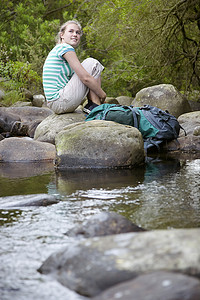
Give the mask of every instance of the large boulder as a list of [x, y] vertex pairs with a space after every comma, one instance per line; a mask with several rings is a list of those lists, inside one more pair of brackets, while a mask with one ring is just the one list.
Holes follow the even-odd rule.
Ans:
[[170, 271], [177, 272], [192, 276], [199, 277], [200, 271], [200, 228], [195, 229], [187, 229], [159, 230], [136, 233], [126, 233], [101, 237], [90, 238], [70, 245], [51, 255], [42, 265], [38, 271], [44, 274], [50, 274], [65, 286], [83, 295], [90, 296], [94, 296], [114, 285], [134, 278], [147, 272], [160, 271]]
[[[196, 128], [200, 126], [200, 111], [196, 111], [192, 112], [186, 113], [178, 117], [178, 120], [181, 126], [183, 127], [187, 134], [188, 135], [194, 134]], [[185, 135], [184, 134], [181, 130], [180, 135], [181, 136]], [[195, 135], [197, 135], [196, 133]]]
[[62, 169], [74, 167], [83, 168], [126, 168], [143, 163], [145, 155], [144, 154], [143, 139], [141, 133], [134, 127], [122, 125], [111, 121], [92, 120], [94, 121], [83, 122], [75, 124], [69, 125], [55, 137], [55, 142], [57, 153], [56, 165], [58, 169]]
[[23, 138], [14, 137], [10, 138], [4, 139], [0, 142], [0, 162], [27, 162], [50, 161], [54, 162], [56, 153], [54, 145], [48, 143], [44, 143], [32, 140], [31, 138]]
[[157, 85], [145, 88], [141, 90], [137, 93], [135, 98], [132, 103], [133, 106], [138, 107], [148, 104], [154, 106], [155, 106], [163, 110], [168, 110], [170, 114], [174, 115], [177, 119], [181, 114], [192, 111], [191, 110], [190, 105], [183, 95], [172, 85], [170, 84], [159, 84], [161, 85]]
[[177, 273], [167, 272], [161, 271], [157, 271], [142, 275], [135, 279], [117, 285], [107, 290], [98, 296], [93, 298], [93, 300], [114, 300], [118, 299], [127, 300], [177, 300], [200, 300], [200, 281], [196, 278], [189, 276]]
[[40, 123], [37, 127], [34, 135], [34, 139], [39, 141], [53, 143], [51, 144], [55, 144], [55, 137], [66, 125], [77, 123], [85, 120], [85, 115], [79, 110], [72, 113], [60, 114], [62, 115], [53, 114], [48, 117]]
[[[199, 157], [200, 147], [200, 111], [194, 111], [196, 112], [185, 113], [178, 117], [178, 120], [182, 128], [180, 131], [179, 137], [177, 141], [175, 140], [171, 141], [164, 145], [164, 147], [163, 147], [165, 151], [177, 151], [181, 152], [181, 157], [183, 153], [198, 154]], [[184, 135], [187, 134], [186, 136]]]
[[127, 96], [120, 96], [116, 98], [119, 104], [122, 105], [127, 105], [127, 106], [131, 105], [132, 101], [133, 103], [134, 98]]
[[32, 107], [7, 107], [9, 108], [5, 108], [5, 110], [10, 112], [20, 117], [22, 122], [29, 122], [34, 121], [37, 119], [42, 120], [53, 114], [53, 112], [52, 110], [48, 108]]
[[24, 106], [22, 107], [0, 107], [0, 128], [0, 132], [4, 132], [8, 136], [26, 136], [33, 137], [36, 128], [40, 122], [50, 115], [53, 114], [52, 110], [51, 110], [47, 108], [31, 107]]

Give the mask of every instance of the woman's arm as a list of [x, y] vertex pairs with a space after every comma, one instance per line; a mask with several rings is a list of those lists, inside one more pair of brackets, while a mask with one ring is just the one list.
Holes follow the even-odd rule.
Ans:
[[98, 97], [103, 100], [100, 102], [102, 102], [105, 100], [106, 96], [106, 94], [99, 85], [96, 79], [92, 76], [84, 69], [79, 60], [75, 52], [71, 51], [70, 51], [66, 53], [62, 56], [66, 59], [70, 66], [72, 68], [83, 83], [84, 84], [98, 96]]

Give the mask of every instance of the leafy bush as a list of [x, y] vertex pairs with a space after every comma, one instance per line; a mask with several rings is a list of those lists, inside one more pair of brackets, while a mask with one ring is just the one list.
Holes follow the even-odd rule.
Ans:
[[10, 80], [10, 84], [14, 86], [12, 87], [16, 89], [21, 89], [26, 88], [32, 90], [40, 86], [41, 82], [41, 78], [36, 72], [32, 70], [31, 65], [29, 62], [23, 63], [25, 62], [15, 61], [17, 62], [9, 61], [5, 63], [4, 64], [1, 60], [0, 63], [0, 72], [1, 76], [8, 80]]
[[1, 87], [5, 88], [6, 94], [3, 101], [3, 105], [8, 105], [12, 104], [17, 101], [24, 100], [23, 89], [27, 89], [33, 92], [41, 90], [42, 86], [42, 82], [41, 77], [36, 72], [32, 70], [32, 66], [29, 62], [13, 61], [9, 59], [9, 51], [7, 51], [5, 46], [2, 46], [0, 50], [1, 55], [0, 66], [0, 76], [4, 79], [1, 83]]

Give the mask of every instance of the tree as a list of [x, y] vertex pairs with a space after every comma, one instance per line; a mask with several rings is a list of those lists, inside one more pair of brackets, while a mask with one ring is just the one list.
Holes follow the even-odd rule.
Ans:
[[[71, 18], [74, 12], [78, 10], [74, 8], [75, 3], [80, 5], [80, 1], [71, 0], [67, 1], [62, 0], [58, 1], [48, 0], [50, 1], [24, 0], [25, 1], [15, 0], [11, 1], [7, 0], [2, 0], [0, 4], [0, 72], [1, 72], [0, 76], [10, 78], [10, 87], [30, 87], [30, 84], [33, 80], [33, 74], [38, 83], [41, 79], [43, 63], [48, 53], [53, 47], [55, 44], [55, 37], [61, 24], [65, 18]], [[41, 89], [43, 85], [39, 84], [38, 88]], [[16, 82], [17, 78], [20, 78], [19, 82]], [[38, 80], [38, 76], [40, 76], [40, 80]]]
[[[161, 54], [161, 61], [163, 65], [170, 66], [169, 70], [176, 81], [178, 87], [187, 89], [191, 87], [199, 87], [200, 85], [200, 11], [200, 2], [197, 0], [180, 0], [178, 1], [171, 1], [170, 6], [161, 12], [162, 22], [159, 31], [161, 33], [163, 40], [163, 48]], [[181, 84], [184, 80], [184, 86]]]
[[141, 87], [159, 83], [171, 83], [175, 85], [180, 89], [200, 88], [199, 75], [199, 71], [200, 19], [200, 4], [199, 0], [142, 0], [130, 1], [126, 0], [118, 1], [120, 0], [107, 1], [103, 0], [90, 5], [95, 9], [91, 19], [86, 28], [88, 45], [94, 54], [99, 54], [99, 58], [103, 60], [107, 67], [106, 74], [106, 80], [113, 83], [108, 86], [113, 86], [117, 87], [122, 86], [131, 91], [133, 96]]

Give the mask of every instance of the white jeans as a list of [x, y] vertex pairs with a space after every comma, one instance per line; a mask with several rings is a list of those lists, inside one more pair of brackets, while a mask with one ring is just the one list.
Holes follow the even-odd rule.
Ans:
[[[89, 90], [89, 88], [83, 84], [81, 80], [79, 78], [75, 72], [74, 74], [70, 80], [63, 89], [60, 90], [60, 96], [61, 97], [56, 100], [51, 101], [47, 102], [47, 106], [51, 109], [57, 114], [67, 113], [72, 112], [78, 107], [86, 96]], [[102, 64], [97, 60], [93, 58], [86, 58], [82, 63], [82, 65], [87, 72], [95, 78], [96, 78], [100, 77], [101, 73], [102, 72], [104, 68]]]

